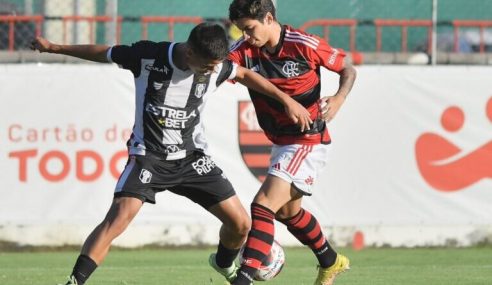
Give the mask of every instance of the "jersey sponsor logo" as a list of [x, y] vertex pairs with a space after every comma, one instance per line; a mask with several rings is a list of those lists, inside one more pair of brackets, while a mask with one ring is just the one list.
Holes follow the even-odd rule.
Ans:
[[163, 87], [163, 83], [159, 82], [154, 82], [153, 85], [155, 90], [159, 90]]
[[198, 76], [197, 82], [202, 83], [206, 82], [208, 79], [208, 77], [204, 76], [200, 76], [199, 78]]
[[298, 63], [291, 61], [286, 61], [283, 67], [282, 66], [282, 70], [285, 76], [289, 78], [292, 77], [298, 76], [299, 74], [299, 63]]
[[205, 156], [192, 163], [192, 166], [199, 175], [203, 175], [209, 173], [215, 166], [215, 164], [209, 157]]
[[152, 115], [160, 117], [158, 120], [159, 124], [164, 127], [169, 128], [183, 129], [186, 127], [186, 123], [191, 119], [189, 118], [193, 118], [197, 117], [195, 109], [190, 112], [183, 110], [179, 110], [163, 106], [155, 106], [149, 103], [148, 103], [146, 107], [146, 111], [152, 114]]
[[175, 145], [168, 145], [167, 147], [166, 145], [165, 151], [167, 154], [172, 153], [176, 153], [182, 150], [177, 146]]
[[198, 83], [200, 84], [196, 84], [195, 89], [194, 95], [198, 98], [201, 98], [205, 93], [207, 85], [206, 83]]
[[337, 49], [333, 49], [333, 53], [328, 60], [328, 64], [333, 65], [335, 64], [337, 56], [338, 56], [339, 52]]
[[149, 171], [145, 169], [142, 169], [140, 173], [139, 178], [142, 183], [146, 184], [150, 183], [152, 177], [152, 173]]
[[239, 147], [243, 161], [249, 169], [252, 174], [261, 182], [264, 181], [270, 165], [270, 152], [272, 144], [267, 138], [258, 123], [255, 110], [252, 101], [238, 101], [238, 117]]
[[150, 64], [146, 64], [148, 65], [145, 65], [145, 70], [150, 71], [154, 71], [156, 72], [168, 74], [169, 70], [166, 66], [161, 67], [163, 68], [156, 67]]

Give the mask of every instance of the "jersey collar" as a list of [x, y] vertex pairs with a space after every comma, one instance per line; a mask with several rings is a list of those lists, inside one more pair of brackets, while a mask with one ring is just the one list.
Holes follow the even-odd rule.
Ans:
[[273, 53], [269, 52], [265, 46], [264, 46], [261, 48], [262, 52], [263, 52], [272, 56], [274, 56], [278, 55], [283, 45], [284, 40], [287, 27], [285, 25], [281, 25], [281, 31], [279, 41], [277, 44]]

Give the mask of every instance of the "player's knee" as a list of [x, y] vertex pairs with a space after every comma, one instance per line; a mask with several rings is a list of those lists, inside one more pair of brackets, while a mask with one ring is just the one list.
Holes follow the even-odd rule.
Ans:
[[239, 218], [235, 220], [233, 225], [232, 226], [232, 231], [241, 236], [247, 236], [251, 227], [251, 221], [248, 215], [244, 215]]
[[117, 218], [112, 220], [105, 219], [102, 223], [101, 225], [105, 232], [106, 232], [112, 236], [117, 236], [121, 234], [126, 228], [128, 224], [124, 220], [124, 219]]
[[129, 214], [124, 211], [118, 210], [120, 211], [114, 211], [112, 214], [107, 216], [103, 222], [104, 227], [115, 235], [118, 235], [122, 233], [127, 227], [131, 221], [133, 216]]
[[291, 218], [296, 214], [294, 212], [294, 214], [290, 211], [286, 210], [282, 208], [275, 214], [275, 219], [285, 224], [285, 222]]
[[251, 220], [248, 215], [241, 225], [239, 231], [243, 236], [247, 236], [251, 228]]

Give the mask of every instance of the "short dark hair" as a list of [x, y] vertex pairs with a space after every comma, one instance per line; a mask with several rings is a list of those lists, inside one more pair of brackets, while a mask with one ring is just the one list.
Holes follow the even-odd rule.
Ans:
[[227, 37], [225, 31], [221, 26], [217, 24], [205, 23], [201, 23], [193, 28], [191, 32], [187, 41], [188, 44], [193, 51], [195, 53], [202, 57], [212, 60], [222, 60], [226, 58], [228, 53], [228, 42]]
[[276, 20], [276, 13], [274, 3], [270, 0], [233, 0], [229, 7], [229, 19], [234, 22], [235, 21], [242, 18], [248, 18], [252, 19], [257, 20], [263, 23], [263, 21], [267, 13], [270, 12], [274, 19]]

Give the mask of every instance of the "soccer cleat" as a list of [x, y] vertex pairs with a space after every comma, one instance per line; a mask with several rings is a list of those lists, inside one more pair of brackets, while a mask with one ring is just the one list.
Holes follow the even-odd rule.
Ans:
[[231, 266], [227, 268], [222, 268], [217, 265], [216, 260], [216, 255], [217, 254], [213, 253], [209, 256], [209, 262], [210, 266], [223, 276], [224, 276], [227, 281], [231, 282], [236, 278], [239, 267], [233, 262]]
[[70, 276], [69, 278], [68, 276], [69, 280], [64, 284], [57, 284], [60, 285], [78, 285], [78, 283], [74, 276]]
[[318, 270], [318, 275], [314, 285], [332, 285], [336, 276], [341, 273], [351, 268], [349, 266], [350, 263], [348, 258], [340, 254], [337, 254], [337, 257], [335, 263], [331, 266], [327, 268], [323, 268], [319, 267]]

